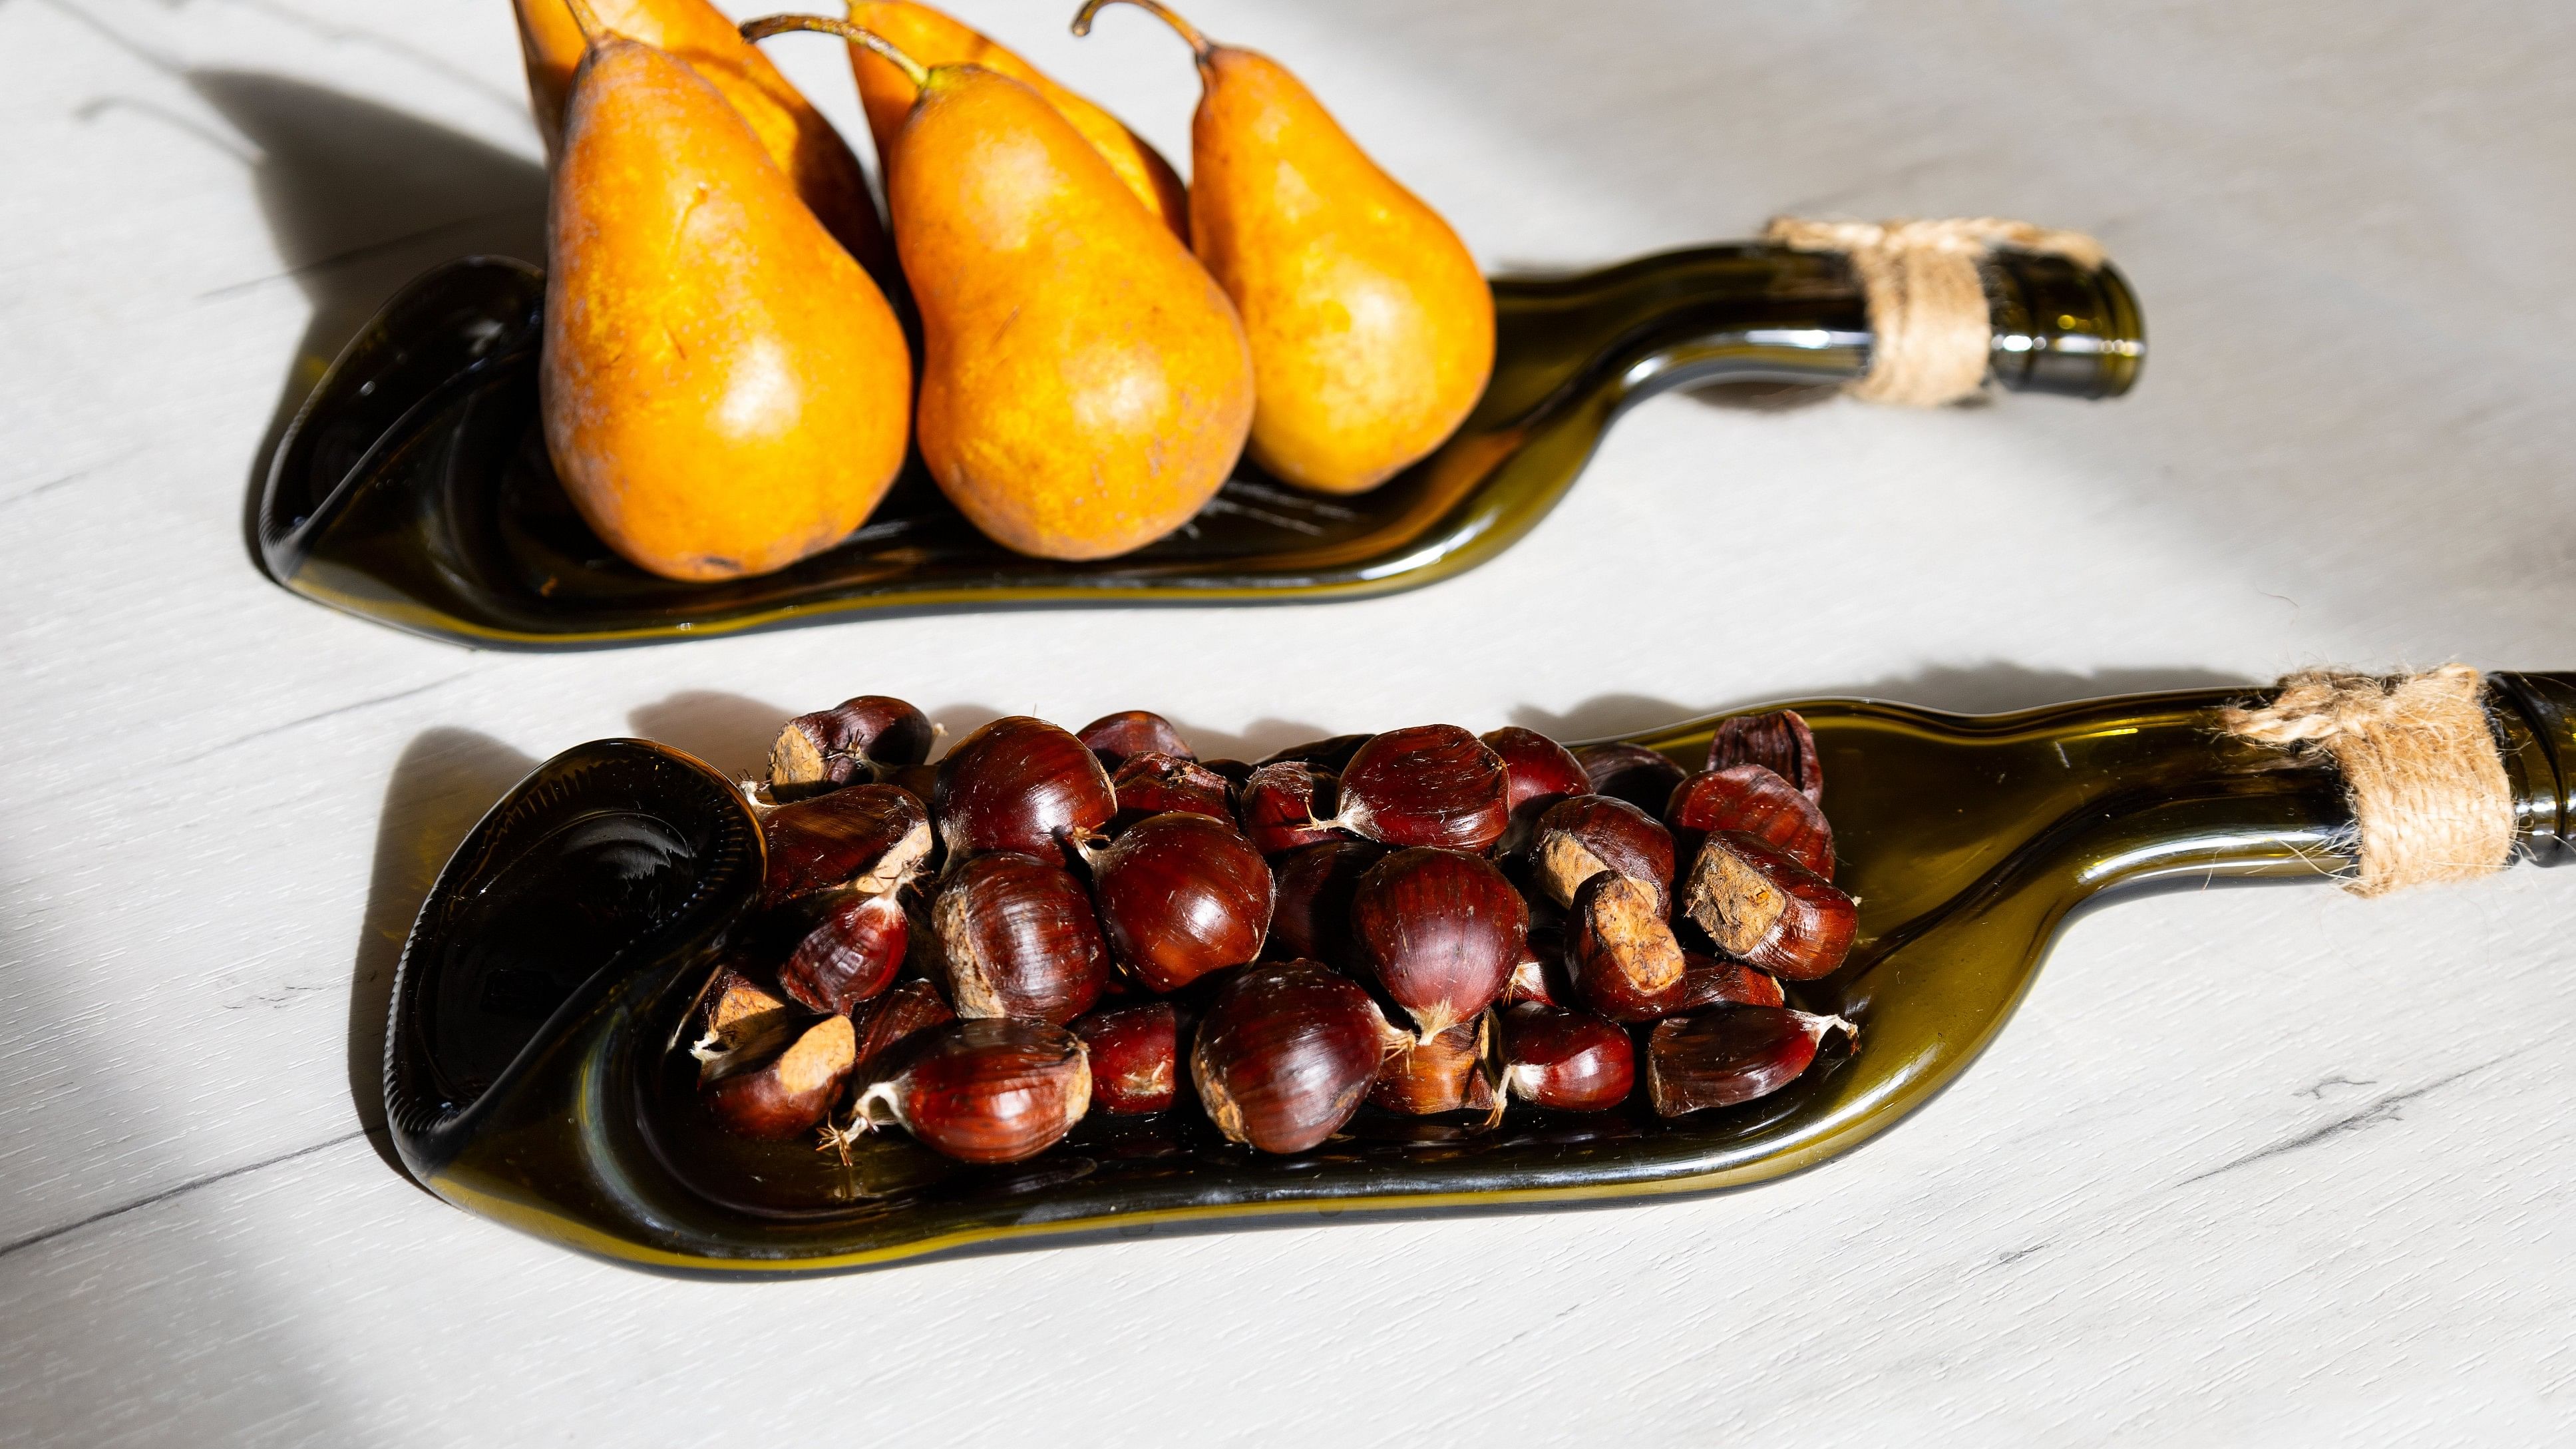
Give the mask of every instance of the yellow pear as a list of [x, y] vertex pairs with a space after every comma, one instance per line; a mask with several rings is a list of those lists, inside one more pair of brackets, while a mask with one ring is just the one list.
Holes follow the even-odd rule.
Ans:
[[[856, 0], [848, 6], [849, 21], [883, 38], [922, 65], [975, 64], [1022, 82], [1050, 102], [1102, 156], [1141, 202], [1186, 241], [1189, 227], [1187, 189], [1162, 155], [1103, 108], [1060, 85], [1012, 51], [938, 9], [902, 0]], [[890, 153], [895, 135], [910, 112], [918, 90], [902, 68], [855, 43], [849, 51], [861, 98], [880, 157]]]
[[[592, 11], [607, 31], [657, 48], [687, 63], [735, 108], [825, 227], [872, 273], [890, 284], [895, 274], [891, 247], [861, 166], [837, 132], [709, 0], [587, 0]], [[585, 37], [568, 0], [514, 0], [534, 116], [550, 157], [559, 155], [573, 75], [585, 52]]]
[[900, 325], [876, 285], [818, 221], [739, 113], [692, 67], [641, 41], [600, 33], [574, 75], [551, 196], [541, 395], [548, 448], [567, 493], [592, 528], [623, 557], [656, 574], [688, 581], [770, 572], [838, 543], [874, 509], [904, 462], [912, 369]]
[[[1492, 292], [1465, 245], [1435, 212], [1373, 163], [1292, 73], [1260, 53], [1214, 45], [1158, 0], [1128, 0], [1172, 24], [1194, 48], [1204, 91], [1193, 121], [1192, 234], [1194, 249], [1239, 309], [1254, 358], [1258, 403], [1249, 446], [1254, 461], [1287, 482], [1331, 494], [1372, 489], [1440, 445], [1469, 414], [1490, 379], [1495, 341]], [[1118, 0], [1088, 0], [1073, 26], [1082, 35], [1099, 9]]]
[[794, 29], [824, 30], [866, 46], [904, 70], [919, 94], [883, 159], [895, 244], [919, 314], [924, 349], [915, 430], [923, 458], [946, 495], [989, 538], [1022, 553], [1068, 561], [1116, 556], [1155, 540], [1193, 517], [1231, 474], [1253, 417], [1252, 362], [1232, 303], [1182, 243], [1143, 205], [1065, 116], [1027, 85], [975, 64], [923, 67], [872, 31], [823, 17], [775, 16], [745, 27], [754, 38]]

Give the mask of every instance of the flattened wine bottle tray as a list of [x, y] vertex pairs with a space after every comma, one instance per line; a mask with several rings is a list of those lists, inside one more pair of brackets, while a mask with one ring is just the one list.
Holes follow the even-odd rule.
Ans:
[[[1497, 281], [1498, 357], [1490, 388], [1458, 435], [1426, 461], [1369, 494], [1329, 498], [1284, 487], [1246, 465], [1193, 521], [1161, 541], [1119, 559], [1073, 564], [1020, 557], [984, 539], [944, 500], [916, 457], [868, 522], [840, 546], [774, 575], [717, 583], [663, 581], [616, 558], [581, 521], [554, 476], [539, 427], [537, 383], [544, 275], [521, 262], [485, 257], [452, 263], [417, 278], [345, 349], [283, 434], [257, 502], [256, 541], [262, 568], [292, 592], [402, 629], [480, 646], [544, 650], [637, 643], [833, 620], [854, 614], [1040, 606], [1319, 600], [1385, 593], [1436, 581], [1487, 560], [1529, 531], [1573, 482], [1610, 422], [1631, 402], [1672, 386], [1730, 380], [1833, 384], [1861, 375], [1871, 346], [1865, 302], [1843, 257], [1733, 244], [1672, 253], [1573, 278]], [[2127, 390], [2144, 356], [2134, 297], [2113, 269], [2085, 270], [2054, 256], [2005, 251], [1988, 268], [1995, 380], [2011, 389], [2105, 398]]]
[[[723, 1135], [703, 1112], [683, 1034], [693, 1001], [763, 877], [761, 831], [733, 784], [685, 754], [641, 740], [594, 741], [546, 762], [489, 813], [449, 862], [415, 923], [396, 981], [387, 1046], [387, 1111], [401, 1157], [419, 1180], [457, 1204], [597, 1256], [667, 1271], [750, 1276], [853, 1270], [932, 1254], [1359, 1213], [1429, 1214], [1605, 1201], [1748, 1186], [1825, 1160], [1896, 1124], [1968, 1065], [2005, 1023], [2067, 916], [2118, 891], [2245, 880], [2321, 881], [2352, 845], [2346, 793], [2332, 771], [2222, 734], [2215, 711], [2243, 696], [2204, 691], [2114, 699], [1977, 719], [1858, 699], [1797, 703], [1815, 733], [1845, 887], [1860, 899], [1859, 938], [1843, 969], [1800, 990], [1804, 1005], [1855, 1020], [1860, 1039], [1770, 1098], [1666, 1121], [1641, 1108], [1554, 1116], [1516, 1105], [1500, 1126], [1362, 1114], [1346, 1135], [1299, 1157], [1269, 1157], [1226, 1144], [1190, 1109], [1125, 1121], [1095, 1114], [1047, 1154], [1009, 1168], [954, 1164], [892, 1132], [863, 1138], [849, 1167], [805, 1142], [755, 1143]], [[2562, 761], [2576, 761], [2576, 675], [2495, 675], [2492, 707], [2528, 860], [2564, 862], [2571, 804]], [[1714, 720], [1636, 737], [1687, 766], [1703, 757]]]

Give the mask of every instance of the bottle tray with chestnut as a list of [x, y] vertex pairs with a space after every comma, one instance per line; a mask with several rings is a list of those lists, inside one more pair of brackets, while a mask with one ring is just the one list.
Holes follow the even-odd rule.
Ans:
[[[828, 621], [855, 613], [1330, 599], [1391, 592], [1436, 581], [1487, 560], [1523, 536], [1572, 484], [1610, 423], [1630, 404], [1671, 387], [1727, 382], [1835, 385], [1865, 371], [1872, 339], [1864, 296], [1842, 256], [1739, 243], [1677, 252], [1573, 277], [1495, 281], [1499, 353], [1485, 397], [1448, 445], [1395, 480], [1360, 496], [1316, 496], [1270, 481], [1248, 464], [1189, 525], [1135, 553], [1091, 563], [1019, 556], [977, 534], [914, 461], [868, 522], [840, 546], [771, 576], [688, 584], [651, 576], [616, 557], [582, 522], [554, 476], [538, 423], [537, 386], [544, 274], [517, 260], [478, 257], [441, 266], [410, 283], [342, 352], [283, 434], [254, 503], [257, 561], [277, 583], [307, 598], [408, 631], [485, 647], [548, 650], [649, 642]], [[2143, 332], [2136, 301], [2115, 269], [2084, 270], [2058, 257], [2007, 251], [1989, 269], [1995, 381], [2004, 388], [2095, 398], [2125, 393], [2143, 361]]]
[[[2326, 882], [2354, 845], [2347, 793], [2331, 768], [2227, 736], [2216, 716], [2246, 693], [2192, 690], [1969, 718], [1865, 699], [1799, 702], [1831, 822], [1829, 873], [1858, 906], [1838, 968], [1787, 984], [1788, 1005], [1853, 1027], [1822, 1033], [1810, 1065], [1750, 1100], [1659, 1112], [1643, 1086], [1608, 1110], [1360, 1110], [1316, 1143], [1255, 1145], [1202, 1101], [1132, 1116], [1094, 1109], [1031, 1155], [979, 1164], [894, 1125], [842, 1134], [837, 1152], [808, 1133], [766, 1141], [711, 1108], [705, 1054], [712, 992], [775, 881], [760, 806], [739, 785], [678, 751], [642, 740], [598, 740], [549, 760], [490, 812], [448, 864], [415, 924], [395, 986], [387, 1056], [387, 1111], [400, 1155], [419, 1180], [458, 1205], [594, 1255], [666, 1271], [745, 1276], [854, 1270], [943, 1253], [1348, 1215], [1523, 1210], [1744, 1187], [1816, 1164], [1896, 1124], [1970, 1064], [2008, 1018], [2068, 915], [2124, 892], [2236, 882]], [[2576, 675], [2490, 675], [2492, 712], [2521, 821], [2521, 858], [2548, 866], [2574, 859]], [[1619, 742], [1663, 788], [1706, 760], [1727, 722], [1707, 719]], [[1608, 841], [1583, 889], [1597, 898], [1631, 874]], [[1371, 1007], [1309, 977], [1305, 1009], [1375, 1013]], [[987, 1030], [960, 1034], [957, 1052], [1015, 1045]], [[1783, 852], [1821, 843], [1774, 832]]]

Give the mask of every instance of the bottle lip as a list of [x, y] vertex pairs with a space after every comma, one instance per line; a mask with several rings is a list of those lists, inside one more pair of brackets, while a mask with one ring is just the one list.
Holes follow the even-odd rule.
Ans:
[[2005, 389], [2099, 400], [2121, 396], [2134, 387], [2145, 362], [2146, 342], [2141, 308], [2125, 277], [2109, 262], [2089, 268], [2057, 255], [2002, 249], [1991, 254], [1983, 269], [1994, 327], [1990, 351], [1992, 376]]

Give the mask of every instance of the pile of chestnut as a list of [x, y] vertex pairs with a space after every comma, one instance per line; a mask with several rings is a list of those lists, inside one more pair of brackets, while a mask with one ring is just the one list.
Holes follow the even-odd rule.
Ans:
[[1791, 1009], [1780, 982], [1821, 978], [1841, 964], [1855, 933], [1855, 903], [1836, 886], [1813, 735], [1793, 711], [1725, 721], [1699, 774], [1631, 744], [1568, 750], [1535, 731], [1430, 725], [1315, 742], [1255, 763], [1196, 759], [1167, 720], [1142, 710], [1107, 716], [1076, 733], [1028, 716], [992, 721], [928, 764], [937, 730], [909, 703], [871, 695], [787, 723], [763, 783], [746, 782], [768, 849], [761, 907], [695, 1005], [701, 1098], [726, 1130], [769, 1139], [815, 1131], [844, 1154], [856, 1134], [895, 1126], [958, 1160], [1011, 1163], [1046, 1151], [1091, 1110], [1144, 1115], [1195, 1102], [1228, 1139], [1268, 1153], [1300, 1153], [1339, 1133], [1364, 1104], [1402, 1114], [1480, 1113], [1490, 1125], [1516, 1100], [1559, 1112], [1601, 1111], [1625, 1102], [1641, 1073], [1652, 1110], [1667, 1117], [1753, 1100], [1798, 1078], [1843, 1019]]

